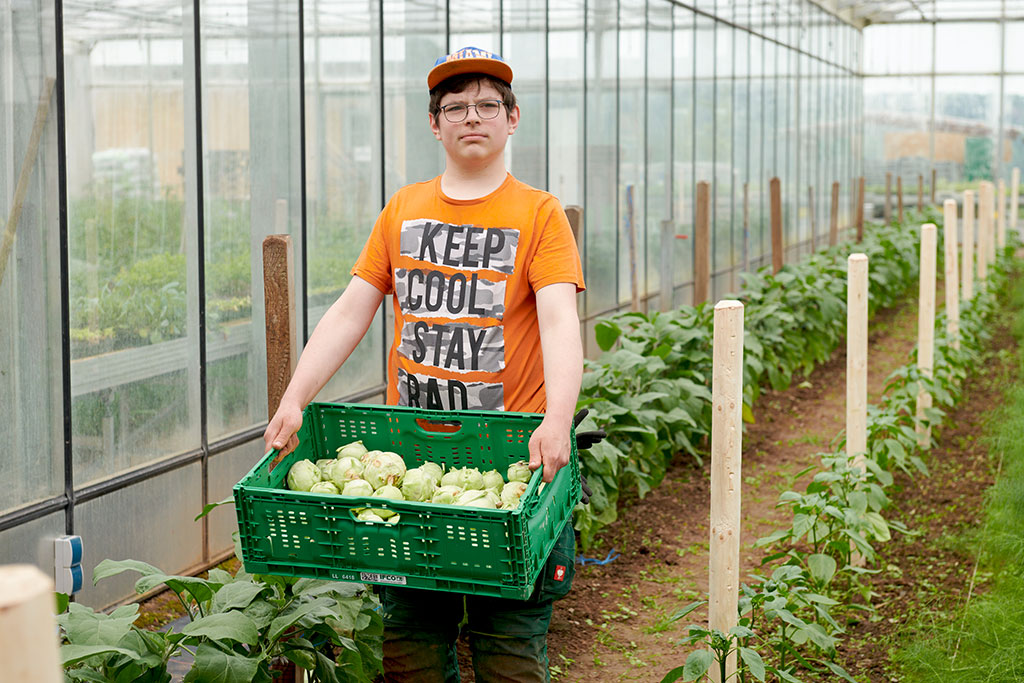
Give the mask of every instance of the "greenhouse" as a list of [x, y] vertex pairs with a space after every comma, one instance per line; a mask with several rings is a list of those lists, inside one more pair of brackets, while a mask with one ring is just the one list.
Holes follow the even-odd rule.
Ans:
[[[1023, 619], [1024, 513], [1012, 505], [1022, 466], [1024, 289], [1019, 212], [1020, 168], [1024, 167], [1024, 4], [1014, 0], [309, 0], [0, 1], [0, 432], [7, 447], [0, 465], [0, 641], [16, 642], [3, 567], [33, 566], [59, 595], [57, 657], [68, 680], [176, 680], [217, 660], [228, 680], [363, 681], [390, 680], [395, 584], [416, 595], [467, 595], [456, 666], [466, 680], [478, 663], [473, 598], [535, 600], [547, 581], [568, 582], [541, 633], [548, 680], [1024, 681], [1024, 637], [1005, 629]], [[500, 126], [504, 169], [550, 203], [514, 215], [551, 216], [545, 232], [485, 225], [454, 208], [439, 235], [409, 193], [436, 178], [437, 195], [453, 205], [491, 195], [453, 193], [458, 157], [444, 131]], [[550, 479], [538, 443], [564, 402], [543, 388], [573, 383], [568, 464]], [[475, 86], [499, 98], [467, 101], [426, 81], [460, 59], [495, 71]], [[297, 450], [269, 442], [288, 402], [307, 388]], [[307, 609], [278, 630], [252, 615], [271, 595]], [[429, 460], [441, 466], [433, 487], [458, 489], [435, 509], [409, 473]], [[345, 502], [350, 479], [400, 492], [378, 506]], [[156, 664], [134, 650], [144, 632], [171, 637]], [[313, 382], [307, 369], [330, 343], [341, 367]], [[580, 350], [552, 311], [574, 302]], [[295, 463], [307, 461], [330, 490], [301, 487]], [[537, 385], [486, 384], [479, 363]], [[391, 236], [388, 220], [399, 227], [381, 282], [373, 259]], [[520, 304], [530, 308], [527, 342], [512, 340]], [[14, 668], [0, 662], [0, 680], [52, 680]], [[334, 477], [354, 442], [358, 473]], [[574, 544], [550, 577], [561, 534]], [[497, 487], [473, 483], [474, 471], [497, 471]], [[583, 368], [577, 378], [543, 355]], [[433, 252], [435, 270], [410, 270]]]

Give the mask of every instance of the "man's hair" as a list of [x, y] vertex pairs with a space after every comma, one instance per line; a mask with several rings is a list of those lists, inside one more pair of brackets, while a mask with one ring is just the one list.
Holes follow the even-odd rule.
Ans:
[[471, 86], [485, 83], [490, 85], [498, 92], [505, 107], [507, 117], [516, 104], [516, 98], [509, 83], [482, 73], [466, 73], [453, 76], [443, 81], [430, 91], [429, 112], [435, 119], [440, 112], [440, 102], [445, 95], [452, 93], [461, 93], [467, 91]]

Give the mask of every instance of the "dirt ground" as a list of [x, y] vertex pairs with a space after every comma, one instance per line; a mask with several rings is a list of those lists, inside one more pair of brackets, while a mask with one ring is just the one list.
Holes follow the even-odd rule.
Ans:
[[[709, 483], [707, 462], [702, 467], [688, 456], [679, 457], [663, 484], [642, 500], [625, 500], [618, 521], [604, 531], [585, 557], [611, 562], [579, 566], [571, 595], [556, 604], [549, 636], [549, 656], [555, 681], [657, 681], [684, 660], [688, 650], [677, 643], [687, 624], [706, 622], [706, 611], [698, 610], [680, 622], [668, 624], [669, 616], [689, 603], [707, 596]], [[918, 533], [910, 536], [897, 535], [881, 549], [883, 571], [870, 579], [876, 613], [869, 618], [850, 616], [838, 660], [858, 681], [898, 681], [889, 672], [888, 648], [898, 628], [915, 609], [961, 610], [968, 591], [984, 590], [983, 582], [973, 578], [974, 561], [959, 544], [949, 541], [957, 532], [977, 524], [985, 490], [994, 476], [980, 439], [988, 412], [1000, 401], [1001, 381], [1012, 361], [1007, 353], [996, 357], [969, 380], [965, 397], [939, 436], [939, 446], [929, 459], [931, 477], [898, 478], [889, 513]], [[740, 555], [745, 577], [757, 573], [765, 551], [752, 547], [753, 542], [778, 527], [788, 514], [774, 508], [781, 491], [803, 487], [793, 476], [818, 461], [816, 453], [831, 450], [830, 444], [845, 424], [845, 347], [788, 391], [763, 393], [754, 408], [756, 423], [747, 426], [743, 444], [743, 520]], [[912, 303], [874, 315], [869, 344], [869, 401], [876, 402], [888, 375], [907, 361], [916, 341], [916, 305]], [[146, 602], [142, 612], [154, 627], [178, 616], [167, 594]], [[474, 681], [465, 641], [460, 642], [462, 681]], [[997, 330], [992, 345], [999, 350], [1015, 345], [1004, 325]]]

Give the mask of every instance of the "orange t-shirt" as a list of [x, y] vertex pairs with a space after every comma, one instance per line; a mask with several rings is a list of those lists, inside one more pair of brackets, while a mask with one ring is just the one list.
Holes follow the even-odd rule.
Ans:
[[520, 182], [510, 174], [499, 188], [482, 198], [458, 201], [443, 195], [439, 178], [402, 187], [387, 203], [351, 272], [392, 296], [395, 321], [394, 341], [389, 354], [387, 403], [443, 410], [477, 409], [543, 412], [546, 404], [535, 292], [550, 283], [573, 283], [579, 292], [585, 287], [577, 247], [564, 211], [554, 196]]

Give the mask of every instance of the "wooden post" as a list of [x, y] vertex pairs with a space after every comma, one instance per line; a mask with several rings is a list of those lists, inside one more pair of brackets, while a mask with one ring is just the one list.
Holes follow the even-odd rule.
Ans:
[[947, 317], [947, 333], [951, 341], [952, 346], [956, 349], [960, 349], [959, 332], [959, 283], [957, 263], [958, 249], [957, 206], [956, 200], [951, 198], [944, 201], [944, 267], [945, 305]]
[[26, 564], [0, 565], [0, 681], [43, 683], [60, 683], [64, 680], [59, 653], [53, 581], [35, 566]]
[[903, 197], [902, 176], [897, 176], [897, 197], [898, 219], [901, 224], [904, 222], [904, 208]]
[[13, 249], [15, 235], [37, 156], [41, 138], [49, 112], [49, 104], [55, 81], [52, 77], [47, 77], [44, 81], [37, 105], [36, 115], [17, 182], [10, 211], [0, 243], [0, 284], [2, 284], [10, 254]]
[[569, 205], [563, 208], [567, 218], [578, 249], [580, 249], [581, 245], [582, 208], [577, 205]]
[[1019, 198], [1020, 172], [1019, 167], [1014, 167], [1011, 175], [1009, 227], [1012, 231], [1016, 231], [1017, 227], [1019, 207]]
[[295, 310], [292, 294], [294, 286], [292, 242], [289, 235], [278, 234], [266, 237], [263, 242], [263, 260], [267, 369], [268, 418], [272, 418], [294, 371], [298, 353], [296, 341]]
[[989, 243], [992, 230], [993, 190], [991, 183], [983, 181], [979, 187], [978, 227], [977, 276], [979, 287], [984, 287], [987, 277], [987, 268], [989, 261]]
[[962, 262], [962, 299], [968, 301], [973, 298], [974, 262], [975, 247], [974, 214], [974, 192], [970, 190], [965, 190], [963, 201], [963, 241], [961, 258]]
[[632, 311], [636, 312], [640, 311], [639, 293], [637, 272], [636, 233], [634, 214], [634, 185], [630, 184], [626, 188], [626, 222], [629, 256], [630, 273], [631, 303]]
[[664, 312], [673, 309], [674, 289], [674, 260], [675, 226], [673, 220], [661, 220], [661, 228], [660, 243], [661, 251], [659, 260], [661, 289], [660, 294], [660, 310]]
[[859, 243], [863, 240], [864, 230], [864, 207], [865, 179], [863, 175], [858, 178], [857, 199], [856, 218], [857, 242]]
[[780, 179], [774, 176], [770, 181], [770, 212], [772, 253], [773, 273], [778, 273], [784, 265], [781, 187]]
[[[710, 474], [711, 478], [709, 608], [709, 627], [727, 633], [738, 621], [739, 562], [741, 523], [741, 466], [743, 379], [743, 304], [734, 300], [724, 300], [715, 305], [714, 316], [711, 456]], [[726, 675], [729, 679], [736, 670], [735, 654], [727, 662]]]
[[[932, 224], [924, 224], [921, 229], [919, 307], [918, 334], [918, 352], [917, 367], [923, 377], [932, 377], [934, 360], [934, 332], [936, 276], [936, 226]], [[924, 419], [926, 410], [932, 406], [932, 396], [922, 384], [918, 391], [916, 413], [918, 420]], [[919, 438], [918, 445], [925, 449], [930, 446], [930, 427], [925, 427], [919, 421], [917, 428]]]
[[923, 201], [923, 175], [918, 173], [918, 192], [917, 209], [919, 212], [923, 211], [924, 206]]
[[1006, 241], [1006, 185], [1004, 180], [1000, 179], [998, 183], [996, 216], [997, 220], [996, 247], [999, 252], [1005, 247]]
[[884, 221], [887, 226], [891, 222], [891, 196], [892, 172], [886, 172], [885, 196], [884, 213]]
[[814, 197], [814, 190], [813, 186], [808, 186], [808, 206], [810, 217], [810, 249], [813, 254], [816, 250], [816, 215]]
[[936, 201], [936, 191], [937, 173], [935, 168], [931, 168], [931, 183], [930, 188], [931, 200], [931, 204], [935, 205]]
[[694, 284], [693, 305], [708, 302], [710, 293], [710, 187], [708, 182], [702, 181], [697, 183], [696, 210], [696, 221], [694, 239]]
[[861, 252], [848, 256], [848, 307], [847, 340], [846, 415], [846, 451], [854, 466], [864, 468], [864, 460], [867, 449], [866, 424], [867, 416], [868, 311], [868, 257]]
[[838, 243], [838, 215], [839, 205], [840, 183], [837, 181], [832, 184], [830, 216], [829, 246], [834, 248]]

